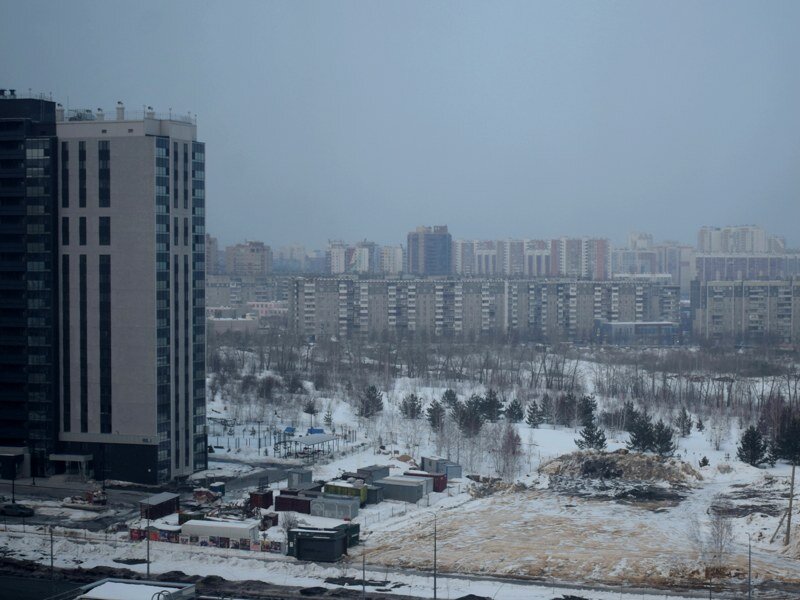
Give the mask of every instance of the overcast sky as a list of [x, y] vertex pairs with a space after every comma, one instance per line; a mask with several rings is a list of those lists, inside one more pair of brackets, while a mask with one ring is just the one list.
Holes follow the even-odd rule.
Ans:
[[694, 242], [699, 225], [759, 224], [800, 246], [800, 1], [692, 2], [297, 2], [109, 2], [0, 0], [0, 87], [47, 92], [70, 108], [113, 108], [118, 99], [130, 107], [198, 113], [198, 137], [207, 143], [207, 230], [225, 243], [254, 238], [276, 246], [295, 242], [323, 248], [328, 238], [404, 244], [406, 232], [420, 224], [448, 224], [455, 238], [531, 238], [567, 235], [601, 235], [621, 243], [629, 230], [651, 231], [657, 238]]

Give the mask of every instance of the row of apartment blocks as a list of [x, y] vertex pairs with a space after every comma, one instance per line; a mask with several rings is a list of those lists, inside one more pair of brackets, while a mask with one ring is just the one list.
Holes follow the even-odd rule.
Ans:
[[680, 294], [678, 286], [660, 282], [622, 281], [585, 281], [573, 279], [533, 280], [491, 279], [446, 279], [434, 280], [326, 278], [297, 278], [292, 281], [289, 293], [289, 327], [302, 336], [376, 339], [418, 335], [475, 338], [488, 335], [517, 335], [521, 338], [549, 340], [589, 340], [595, 337], [597, 324], [601, 322], [665, 322], [676, 324], [680, 321]]
[[797, 344], [800, 340], [800, 278], [791, 278], [786, 280], [766, 281], [747, 280], [737, 281], [718, 281], [704, 282], [697, 280], [692, 283], [691, 298], [693, 332], [696, 339], [745, 343], [771, 342], [785, 344]]

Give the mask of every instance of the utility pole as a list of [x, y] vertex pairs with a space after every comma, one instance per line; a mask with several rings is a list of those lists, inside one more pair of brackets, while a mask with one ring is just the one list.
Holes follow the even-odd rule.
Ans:
[[796, 461], [793, 461], [792, 467], [790, 487], [789, 500], [789, 507], [787, 515], [787, 525], [784, 543], [785, 546], [789, 545], [790, 539], [791, 529], [791, 525], [793, 502], [795, 475]]
[[365, 546], [362, 552], [362, 599], [366, 599], [366, 595], [365, 586], [366, 588], [365, 563], [366, 549]]
[[748, 600], [752, 600], [752, 563], [751, 540], [751, 536], [752, 535], [748, 534]]
[[54, 541], [53, 537], [54, 535], [53, 530], [53, 526], [50, 526], [50, 577], [52, 581], [54, 574]]
[[147, 557], [146, 555], [147, 571], [147, 577], [149, 581], [150, 575], [150, 534], [149, 529], [150, 525], [150, 521], [149, 512], [150, 508], [148, 505], [147, 510], [147, 518], [146, 541], [146, 549]]
[[438, 599], [437, 598], [437, 524], [436, 513], [434, 512], [434, 558], [433, 562], [434, 574], [434, 600]]

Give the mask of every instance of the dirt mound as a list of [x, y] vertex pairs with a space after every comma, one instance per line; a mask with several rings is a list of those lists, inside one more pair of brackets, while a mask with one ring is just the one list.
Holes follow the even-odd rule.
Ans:
[[542, 465], [538, 471], [549, 476], [586, 479], [612, 479], [666, 483], [672, 485], [683, 486], [695, 481], [702, 480], [702, 476], [687, 463], [675, 458], [667, 458], [648, 454], [632, 453], [625, 450], [620, 450], [611, 453], [585, 452], [576, 452], [558, 457]]

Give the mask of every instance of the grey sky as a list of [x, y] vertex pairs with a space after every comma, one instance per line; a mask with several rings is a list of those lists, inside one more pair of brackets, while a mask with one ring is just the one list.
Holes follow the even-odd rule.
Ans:
[[692, 241], [700, 224], [760, 224], [800, 246], [800, 2], [320, 2], [41, 2], [1, 0], [0, 13], [0, 87], [49, 92], [72, 108], [153, 105], [158, 111], [198, 112], [200, 138], [207, 142], [207, 230], [225, 242], [258, 238], [274, 246], [295, 242], [321, 248], [328, 238], [400, 243], [415, 225], [447, 223], [456, 238], [541, 237], [596, 234], [622, 241], [630, 229], [650, 231], [657, 237]]

